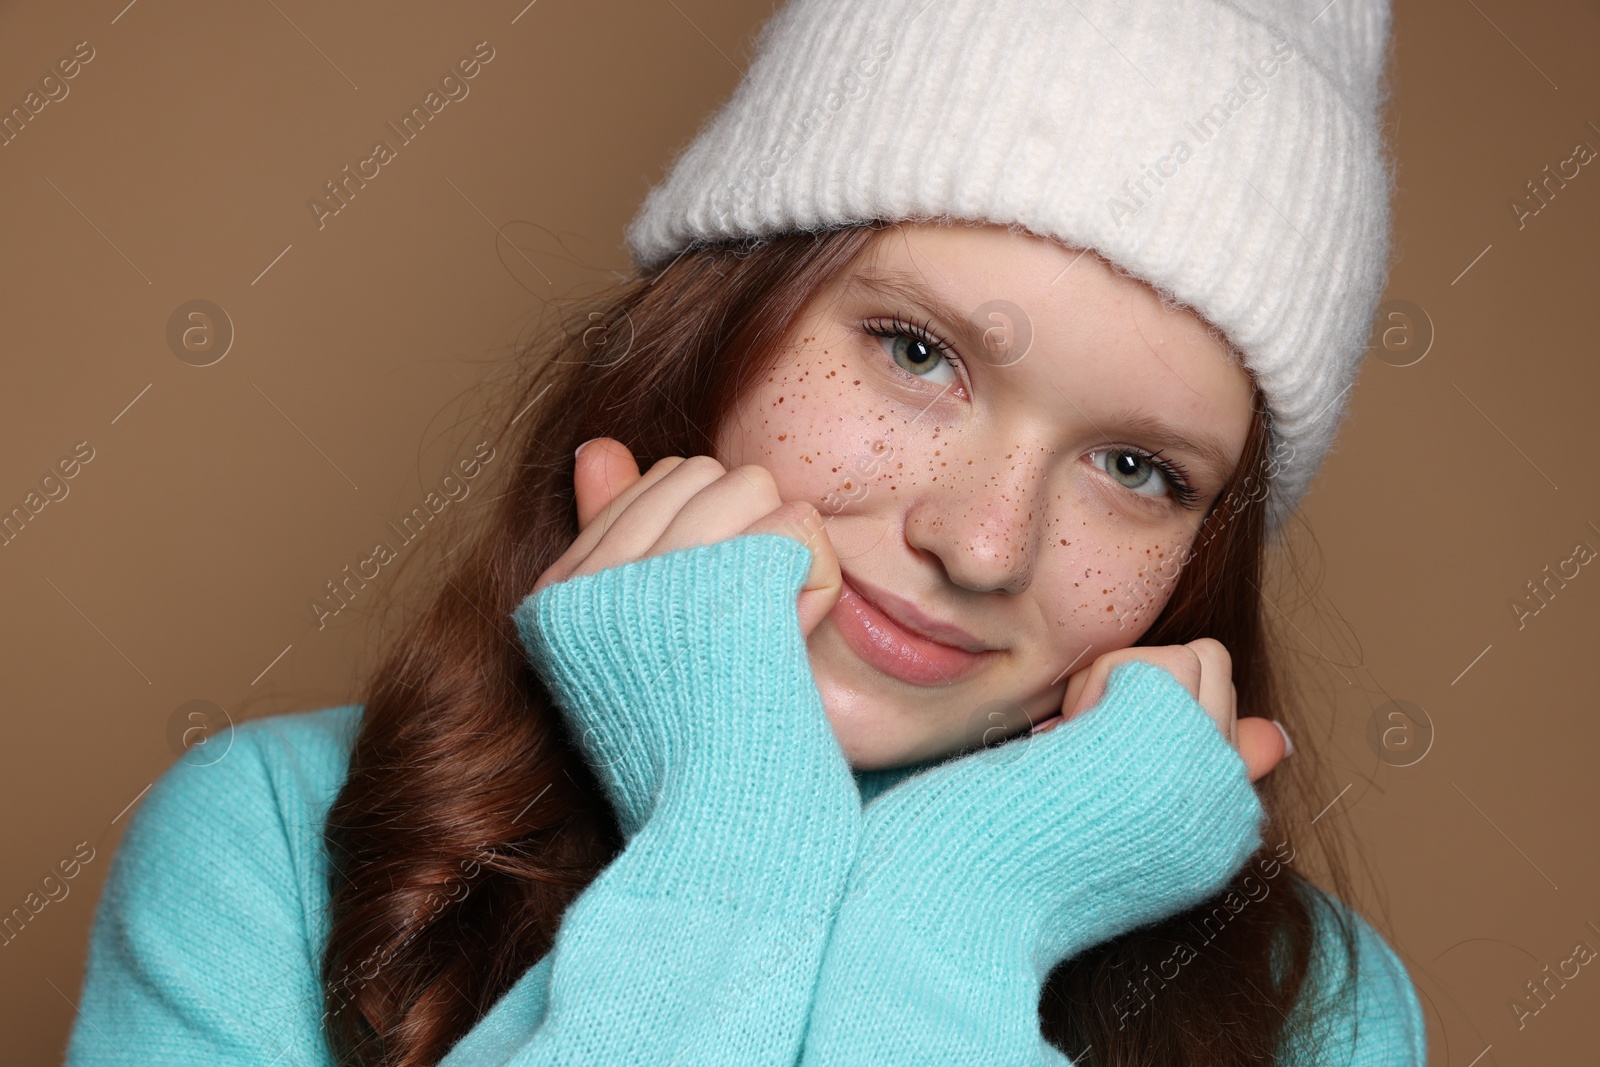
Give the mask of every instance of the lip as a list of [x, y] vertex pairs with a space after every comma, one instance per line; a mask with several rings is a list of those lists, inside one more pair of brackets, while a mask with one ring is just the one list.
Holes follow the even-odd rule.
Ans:
[[873, 607], [908, 634], [972, 653], [988, 652], [992, 648], [959, 626], [938, 620], [925, 614], [913, 603], [842, 572], [843, 579]]
[[998, 650], [991, 649], [961, 628], [929, 618], [904, 600], [869, 586], [864, 588], [843, 573], [841, 593], [831, 615], [845, 640], [862, 660], [883, 672], [910, 684], [928, 686], [953, 684], [969, 676], [986, 664]]

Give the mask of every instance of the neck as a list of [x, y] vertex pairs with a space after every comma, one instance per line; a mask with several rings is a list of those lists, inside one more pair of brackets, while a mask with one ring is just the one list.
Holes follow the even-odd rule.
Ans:
[[939, 757], [921, 762], [897, 767], [867, 770], [851, 769], [859, 790], [863, 806], [868, 805], [879, 796], [907, 778], [942, 761], [948, 757]]

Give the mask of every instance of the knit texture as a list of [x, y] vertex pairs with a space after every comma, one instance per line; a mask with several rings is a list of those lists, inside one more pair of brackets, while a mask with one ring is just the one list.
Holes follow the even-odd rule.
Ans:
[[1242, 761], [1205, 711], [1168, 672], [1137, 660], [1116, 666], [1100, 703], [1054, 729], [938, 766], [891, 789], [868, 809], [863, 846], [819, 981], [804, 1064], [1011, 1064], [1060, 1062], [1040, 1040], [1037, 1005], [1046, 977], [1056, 964], [1088, 947], [1197, 903], [1221, 889], [1259, 845], [1263, 813]]
[[1152, 4], [1114, 0], [788, 0], [759, 31], [754, 57], [728, 102], [706, 121], [643, 203], [625, 234], [636, 267], [654, 271], [694, 244], [836, 227], [871, 220], [955, 219], [1013, 225], [1096, 252], [1222, 329], [1258, 378], [1272, 418], [1274, 454], [1285, 464], [1271, 479], [1266, 507], [1274, 530], [1298, 502], [1334, 441], [1386, 281], [1393, 172], [1380, 131], [1390, 20], [1388, 0], [1167, 0]]
[[[1101, 704], [1048, 732], [968, 756], [851, 776], [824, 717], [793, 604], [810, 562], [799, 542], [769, 534], [745, 536], [568, 580], [523, 601], [514, 616], [532, 663], [548, 681], [618, 811], [627, 846], [564, 914], [554, 945], [451, 1050], [440, 1067], [552, 1064], [1070, 1063], [1041, 1040], [1033, 997], [1048, 963], [1194, 901], [1255, 833], [1253, 793], [1220, 733], [1171, 675], [1142, 663], [1119, 666]], [[328, 936], [324, 820], [345, 776], [362, 709], [352, 705], [251, 721], [211, 740], [224, 758], [181, 759], [158, 780], [132, 815], [98, 906], [66, 1064], [334, 1067], [323, 1036], [319, 964]], [[1357, 996], [1314, 1005], [1321, 1044], [1289, 1062], [1364, 1067], [1425, 1064], [1422, 1014], [1402, 963], [1360, 917], [1338, 905], [1359, 936]], [[1162, 732], [1161, 759], [1116, 749]], [[1335, 951], [1321, 966], [1336, 977], [1344, 964]]]
[[615, 806], [627, 846], [565, 913], [553, 948], [546, 1018], [510, 1063], [793, 1064], [821, 954], [856, 847], [861, 819], [858, 796], [812, 679], [795, 605], [810, 565], [809, 551], [789, 538], [767, 535], [733, 539], [565, 580], [525, 600], [513, 614], [531, 658], [567, 714]]

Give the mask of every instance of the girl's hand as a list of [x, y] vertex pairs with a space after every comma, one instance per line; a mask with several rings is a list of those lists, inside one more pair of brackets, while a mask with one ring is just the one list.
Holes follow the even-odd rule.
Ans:
[[641, 475], [630, 451], [616, 440], [599, 439], [585, 447], [575, 466], [578, 536], [544, 571], [513, 613], [525, 650], [617, 815], [618, 828], [630, 843], [654, 825], [660, 811], [671, 811], [670, 825], [686, 828], [700, 818], [716, 820], [719, 834], [698, 836], [724, 852], [715, 862], [726, 868], [737, 849], [753, 849], [780, 832], [814, 844], [822, 822], [833, 845], [853, 844], [860, 819], [860, 798], [822, 705], [807, 656], [804, 627], [814, 627], [834, 604], [842, 584], [838, 564], [815, 508], [781, 501], [768, 471], [758, 465], [728, 470], [710, 456], [668, 457]]
[[580, 533], [571, 546], [536, 580], [533, 593], [559, 581], [680, 549], [711, 544], [743, 534], [780, 533], [799, 541], [811, 549], [812, 565], [796, 602], [803, 635], [809, 635], [833, 607], [843, 587], [839, 564], [817, 509], [806, 501], [782, 502], [769, 471], [758, 465], [745, 465], [730, 471], [711, 456], [663, 457], [642, 476], [629, 448], [613, 438], [598, 438], [587, 444], [576, 459], [574, 477]]
[[1231, 658], [1225, 647], [1213, 638], [1203, 638], [1181, 645], [1125, 648], [1106, 653], [1068, 679], [1060, 716], [1043, 723], [1036, 732], [1044, 732], [1097, 703], [1105, 692], [1107, 676], [1116, 664], [1135, 659], [1166, 669], [1210, 715], [1247, 765], [1252, 783], [1270, 772], [1286, 754], [1285, 735], [1267, 719], [1256, 717], [1237, 718], [1236, 691], [1231, 678]]

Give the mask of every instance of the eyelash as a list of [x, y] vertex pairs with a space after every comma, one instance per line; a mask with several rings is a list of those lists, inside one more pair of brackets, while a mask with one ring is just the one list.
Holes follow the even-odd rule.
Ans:
[[1188, 471], [1175, 460], [1160, 458], [1162, 450], [1152, 453], [1133, 446], [1117, 446], [1110, 449], [1099, 450], [1122, 452], [1141, 457], [1155, 466], [1165, 480], [1175, 502], [1179, 506], [1188, 509], [1194, 509], [1201, 494], [1191, 483]]
[[[898, 335], [909, 336], [927, 345], [956, 369], [963, 363], [952, 347], [932, 328], [931, 319], [921, 325], [908, 321], [897, 312], [888, 319], [877, 318], [864, 321], [860, 327], [868, 334], [882, 338], [892, 338]], [[1193, 510], [1201, 493], [1191, 485], [1189, 472], [1175, 460], [1161, 458], [1162, 449], [1152, 453], [1134, 446], [1118, 446], [1103, 451], [1120, 451], [1140, 457], [1153, 464], [1166, 482], [1176, 505]]]
[[873, 336], [889, 338], [899, 335], [909, 336], [927, 345], [955, 368], [959, 368], [963, 361], [955, 352], [953, 346], [944, 340], [933, 328], [931, 319], [921, 325], [905, 320], [898, 312], [886, 320], [880, 318], [863, 321], [862, 329]]

